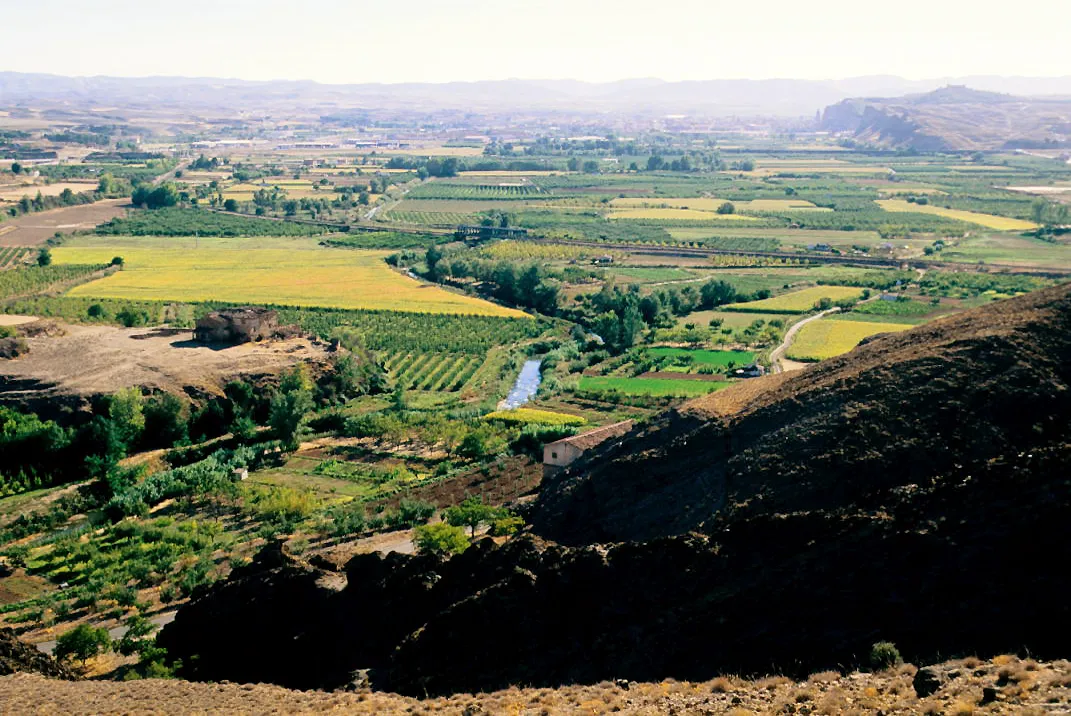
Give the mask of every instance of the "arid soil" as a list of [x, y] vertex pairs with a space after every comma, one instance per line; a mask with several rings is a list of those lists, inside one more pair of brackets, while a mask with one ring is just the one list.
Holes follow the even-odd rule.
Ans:
[[43, 212], [26, 214], [20, 217], [0, 222], [0, 246], [37, 246], [42, 244], [57, 232], [68, 234], [77, 230], [91, 229], [102, 223], [125, 214], [126, 209], [130, 207], [130, 199], [112, 199], [84, 205], [66, 207]]
[[[1071, 661], [1037, 662], [1006, 655], [985, 662], [973, 658], [942, 663], [926, 670], [935, 680], [918, 678], [916, 666], [908, 665], [874, 673], [821, 672], [801, 682], [776, 676], [753, 680], [721, 677], [700, 683], [669, 680], [655, 683], [613, 682], [550, 689], [512, 688], [495, 692], [423, 700], [379, 692], [340, 692], [294, 691], [264, 684], [200, 684], [174, 680], [150, 680], [129, 682], [63, 681], [25, 673], [0, 678], [0, 702], [9, 713], [60, 714], [302, 713], [487, 715], [626, 714], [821, 714], [825, 715], [902, 714], [958, 715], [1005, 714], [1035, 715], [1068, 713], [1071, 708]], [[921, 697], [913, 684], [918, 681], [924, 694], [926, 682], [940, 686], [933, 693]]]
[[30, 338], [30, 353], [15, 360], [0, 361], [0, 401], [42, 398], [57, 395], [89, 395], [112, 392], [134, 386], [180, 393], [184, 390], [216, 394], [226, 380], [241, 375], [261, 375], [275, 373], [298, 362], [323, 363], [327, 355], [324, 348], [305, 339], [251, 343], [222, 348], [193, 343], [192, 332], [141, 328], [127, 329], [108, 326], [68, 325], [63, 336]]

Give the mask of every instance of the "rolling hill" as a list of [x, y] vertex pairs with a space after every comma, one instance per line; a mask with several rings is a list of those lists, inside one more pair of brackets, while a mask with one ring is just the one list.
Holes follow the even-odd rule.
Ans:
[[963, 86], [948, 86], [923, 94], [915, 94], [897, 98], [847, 99], [826, 108], [822, 115], [821, 128], [835, 132], [849, 132], [859, 141], [889, 147], [914, 149], [921, 151], [965, 151], [1028, 148], [1058, 148], [1071, 145], [1071, 96], [1022, 97], [973, 89]]

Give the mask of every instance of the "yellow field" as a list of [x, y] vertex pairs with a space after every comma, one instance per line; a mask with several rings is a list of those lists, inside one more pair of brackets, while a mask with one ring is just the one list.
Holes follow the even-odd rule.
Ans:
[[608, 219], [648, 219], [672, 221], [680, 220], [699, 221], [729, 220], [734, 221], [757, 221], [755, 217], [736, 214], [721, 215], [711, 211], [704, 211], [693, 209], [654, 208], [643, 208], [639, 209], [625, 209], [609, 212]]
[[865, 338], [881, 333], [902, 331], [915, 327], [909, 324], [832, 320], [823, 318], [803, 326], [786, 352], [786, 357], [792, 360], [803, 361], [817, 361], [843, 354], [852, 350]]
[[730, 201], [738, 211], [777, 211], [807, 209], [818, 209], [813, 203], [804, 200], [784, 199], [762, 199], [747, 201], [734, 201], [707, 197], [693, 198], [615, 198], [610, 203], [613, 208], [659, 208], [688, 209], [714, 212], [723, 204]]
[[875, 202], [883, 209], [890, 212], [907, 212], [931, 214], [976, 224], [989, 228], [1002, 231], [1025, 231], [1037, 228], [1036, 224], [1023, 220], [981, 213], [950, 209], [928, 205], [920, 205], [897, 199], [888, 199]]
[[833, 301], [849, 298], [859, 298], [862, 294], [862, 289], [856, 287], [836, 286], [817, 286], [763, 300], [731, 304], [721, 307], [726, 310], [754, 312], [789, 313], [804, 313], [810, 311], [823, 298], [828, 298]]
[[53, 250], [55, 263], [96, 264], [109, 263], [113, 256], [123, 256], [126, 267], [113, 275], [73, 288], [69, 295], [133, 300], [218, 301], [264, 304], [524, 317], [522, 312], [425, 284], [392, 270], [382, 259], [391, 252], [323, 248], [313, 239], [166, 239], [92, 238]]
[[536, 424], [562, 426], [567, 425], [584, 425], [587, 421], [584, 417], [563, 413], [526, 408], [517, 408], [508, 410], [502, 410], [486, 414], [482, 419], [487, 420], [497, 420], [505, 422], [523, 424]]

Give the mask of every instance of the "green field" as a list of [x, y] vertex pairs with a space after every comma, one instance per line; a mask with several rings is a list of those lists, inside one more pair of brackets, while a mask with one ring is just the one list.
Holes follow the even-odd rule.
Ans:
[[86, 238], [53, 251], [56, 264], [103, 264], [120, 255], [126, 260], [122, 271], [73, 289], [70, 296], [139, 300], [208, 301], [502, 316], [523, 316], [517, 311], [419, 282], [392, 269], [382, 260], [390, 253], [385, 251], [325, 248], [308, 239], [221, 239]]
[[747, 351], [718, 351], [664, 347], [654, 347], [646, 350], [650, 355], [657, 358], [669, 356], [670, 357], [683, 359], [697, 365], [727, 368], [730, 362], [739, 367], [755, 361], [755, 354]]
[[582, 391], [599, 392], [617, 392], [625, 394], [656, 396], [688, 396], [703, 395], [729, 386], [729, 382], [664, 379], [660, 378], [639, 378], [596, 376], [585, 376], [580, 379], [578, 388]]

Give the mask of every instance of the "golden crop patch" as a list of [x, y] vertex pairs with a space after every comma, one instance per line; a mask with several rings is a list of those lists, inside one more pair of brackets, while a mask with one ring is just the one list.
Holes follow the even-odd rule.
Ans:
[[53, 253], [56, 264], [104, 264], [121, 255], [126, 263], [121, 271], [72, 289], [69, 295], [134, 300], [194, 301], [223, 301], [227, 302], [501, 316], [525, 316], [522, 312], [422, 283], [391, 268], [382, 260], [391, 252], [318, 247], [315, 241], [302, 240], [206, 239], [93, 239], [86, 245], [57, 248]]

